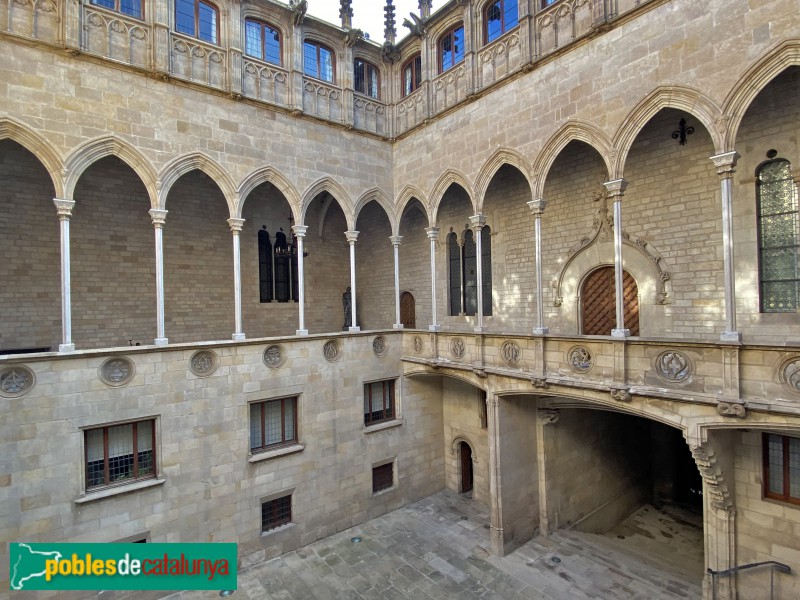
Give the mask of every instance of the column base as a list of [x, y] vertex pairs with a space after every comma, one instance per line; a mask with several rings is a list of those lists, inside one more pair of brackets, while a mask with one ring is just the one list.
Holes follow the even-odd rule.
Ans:
[[168, 345], [168, 338], [155, 338], [153, 343], [157, 346], [164, 346]]
[[404, 325], [402, 324], [396, 324], [398, 323], [392, 325], [393, 329], [404, 329]]
[[533, 336], [534, 335], [545, 335], [549, 333], [549, 328], [547, 327], [534, 327], [532, 331]]
[[742, 340], [741, 332], [735, 331], [724, 331], [720, 336], [720, 340], [724, 342], [741, 342]]
[[485, 332], [486, 331], [486, 327], [484, 326], [475, 326], [473, 329], [474, 333], [476, 333], [480, 334]]
[[612, 337], [617, 338], [626, 338], [630, 336], [630, 330], [628, 329], [612, 329], [611, 334]]
[[441, 331], [441, 325], [435, 324], [437, 325], [430, 325], [428, 326], [428, 330], [432, 332], [436, 332]]
[[352, 326], [348, 328], [349, 333], [350, 332], [360, 332], [361, 330], [359, 326]]
[[296, 330], [296, 335], [299, 336], [308, 336], [309, 334], [308, 330], [306, 329], [298, 329], [300, 330]]
[[71, 344], [60, 344], [59, 347], [59, 352], [73, 352], [75, 351], [75, 347], [74, 343], [69, 343]]
[[235, 341], [245, 341], [246, 337], [244, 333], [234, 333], [231, 338]]

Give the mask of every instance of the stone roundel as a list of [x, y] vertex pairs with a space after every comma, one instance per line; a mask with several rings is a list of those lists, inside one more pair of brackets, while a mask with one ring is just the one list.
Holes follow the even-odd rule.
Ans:
[[23, 396], [27, 394], [33, 389], [35, 382], [35, 376], [32, 370], [25, 366], [21, 365], [9, 365], [0, 369], [0, 396], [10, 398], [14, 398]]
[[287, 356], [285, 348], [282, 345], [274, 344], [269, 346], [264, 350], [262, 358], [265, 365], [270, 368], [276, 369], [282, 366], [286, 362]]
[[373, 345], [372, 343], [373, 351], [376, 356], [381, 357], [385, 356], [388, 351], [387, 339], [383, 336], [378, 336], [373, 339]]
[[333, 362], [337, 361], [340, 357], [340, 346], [338, 340], [334, 339], [326, 341], [323, 347], [323, 354], [326, 360]]
[[658, 376], [668, 382], [678, 383], [686, 381], [692, 373], [692, 364], [689, 358], [685, 354], [673, 350], [669, 350], [661, 353], [656, 357], [654, 367]]
[[423, 341], [421, 337], [419, 336], [414, 336], [413, 341], [413, 348], [416, 354], [420, 354], [422, 351], [424, 347]]
[[207, 377], [213, 374], [219, 366], [219, 358], [217, 354], [210, 350], [200, 350], [194, 353], [193, 353], [190, 359], [190, 369], [193, 374], [198, 377]]
[[779, 379], [790, 392], [800, 395], [800, 356], [793, 356], [783, 361], [783, 362], [779, 368]]
[[451, 353], [455, 358], [460, 359], [464, 356], [466, 349], [466, 344], [462, 338], [454, 338], [450, 343], [450, 349]]
[[513, 341], [505, 341], [500, 348], [500, 353], [504, 361], [508, 366], [515, 367], [519, 364], [522, 356], [522, 351], [519, 345]]
[[591, 351], [587, 348], [583, 346], [573, 346], [567, 353], [567, 363], [572, 370], [577, 373], [585, 373], [591, 370], [593, 366], [593, 357]]
[[135, 374], [135, 367], [133, 362], [127, 357], [115, 357], [110, 358], [103, 362], [99, 369], [99, 377], [104, 384], [114, 387], [120, 387], [129, 383], [133, 378]]

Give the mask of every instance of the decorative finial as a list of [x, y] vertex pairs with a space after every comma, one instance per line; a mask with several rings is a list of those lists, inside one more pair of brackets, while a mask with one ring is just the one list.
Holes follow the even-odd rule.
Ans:
[[430, 17], [432, 6], [432, 0], [419, 0], [420, 17], [424, 20]]
[[340, 8], [339, 15], [341, 19], [342, 27], [344, 29], [348, 29], [352, 28], [352, 16], [353, 18], [352, 1], [350, 0], [340, 0]]
[[387, 0], [386, 6], [384, 10], [385, 12], [385, 41], [393, 46], [396, 41], [396, 32], [395, 9], [393, 5], [393, 0]]

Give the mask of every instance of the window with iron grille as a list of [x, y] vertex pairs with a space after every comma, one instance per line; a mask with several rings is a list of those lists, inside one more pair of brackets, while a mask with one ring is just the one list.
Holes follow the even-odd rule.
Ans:
[[518, 0], [493, 0], [487, 4], [484, 13], [484, 42], [488, 43], [501, 36], [502, 34], [518, 25]]
[[757, 171], [757, 194], [761, 312], [796, 312], [800, 304], [800, 228], [798, 217], [798, 189], [792, 177], [791, 163], [783, 159], [775, 159], [762, 164]]
[[379, 72], [377, 67], [361, 59], [355, 59], [354, 64], [354, 69], [355, 91], [373, 98], [377, 99], [379, 96], [378, 88], [379, 84]]
[[370, 425], [396, 418], [395, 403], [395, 380], [386, 380], [374, 382], [364, 384], [364, 425]]
[[131, 481], [154, 478], [156, 474], [155, 435], [155, 419], [146, 420], [85, 430], [86, 491], [103, 487], [126, 483]]
[[297, 442], [297, 397], [291, 397], [252, 403], [250, 405], [250, 446], [251, 452], [263, 451]]
[[800, 438], [774, 434], [763, 433], [763, 484], [765, 497], [800, 505]]
[[393, 462], [391, 462], [372, 468], [372, 483], [373, 493], [377, 493], [383, 490], [393, 487], [394, 483]]
[[261, 527], [262, 533], [272, 530], [291, 523], [292, 519], [292, 495], [290, 494], [265, 502], [261, 504]]

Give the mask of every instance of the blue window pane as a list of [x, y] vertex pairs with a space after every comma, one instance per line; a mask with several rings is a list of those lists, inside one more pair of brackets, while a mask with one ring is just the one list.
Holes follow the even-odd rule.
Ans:
[[251, 21], [246, 21], [246, 30], [245, 51], [247, 55], [260, 59], [263, 59], [261, 38], [262, 28], [261, 24]]
[[502, 32], [502, 17], [501, 10], [502, 0], [497, 0], [487, 8], [486, 15], [486, 20], [487, 42], [490, 42], [497, 38]]
[[120, 0], [120, 12], [138, 18], [142, 18], [142, 13], [141, 0]]
[[330, 51], [321, 47], [319, 48], [320, 62], [320, 79], [330, 82], [333, 82], [333, 68], [332, 55]]
[[317, 46], [308, 42], [304, 42], [304, 73], [309, 76], [318, 78]]
[[264, 43], [266, 54], [265, 60], [271, 63], [281, 65], [280, 46], [280, 36], [277, 30], [275, 30], [265, 25], [264, 28]]
[[176, 0], [175, 6], [176, 14], [176, 21], [175, 28], [177, 32], [194, 36], [195, 32], [194, 2], [190, 0]]
[[507, 31], [517, 26], [518, 24], [518, 5], [517, 0], [505, 0], [504, 5], [504, 26], [503, 30]]
[[92, 0], [92, 4], [104, 7], [105, 8], [113, 9], [115, 8], [115, 4], [114, 0]]
[[449, 69], [453, 66], [453, 54], [452, 50], [453, 44], [453, 39], [452, 34], [448, 34], [442, 41], [441, 49], [442, 65], [442, 71], [445, 71]]
[[454, 43], [453, 41], [454, 47], [453, 51], [454, 55], [454, 63], [461, 62], [464, 58], [465, 51], [464, 38], [464, 30], [462, 26], [454, 31], [453, 35]]
[[199, 2], [199, 28], [198, 37], [203, 40], [212, 43], [217, 43], [217, 14], [216, 9], [212, 6], [203, 2]]

